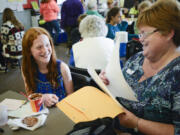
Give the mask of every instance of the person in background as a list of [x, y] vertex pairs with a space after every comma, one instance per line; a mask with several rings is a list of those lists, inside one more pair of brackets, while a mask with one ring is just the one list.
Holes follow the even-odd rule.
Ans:
[[2, 43], [0, 41], [0, 72], [5, 72], [6, 69], [5, 64], [5, 60], [2, 53], [3, 53], [2, 48]]
[[134, 3], [133, 7], [131, 7], [128, 14], [129, 14], [129, 17], [134, 18], [138, 16], [138, 10], [139, 0], [135, 0]]
[[46, 29], [46, 21], [44, 20], [42, 15], [41, 14], [38, 22], [40, 28], [41, 27]]
[[82, 4], [84, 9], [86, 9], [85, 0], [80, 0]]
[[[139, 34], [141, 43], [143, 44], [143, 51], [133, 56], [127, 61], [125, 66], [122, 71], [125, 79], [136, 95], [138, 102], [132, 101], [122, 98], [118, 98], [119, 102], [124, 106], [124, 113], [118, 115], [119, 121], [119, 126], [117, 126], [122, 132], [126, 132], [130, 133], [134, 135], [140, 135], [144, 134], [151, 135], [180, 135], [180, 53], [176, 50], [180, 45], [180, 9], [176, 1], [170, 0], [158, 0], [149, 8], [140, 13], [138, 17], [137, 24], [140, 34]], [[103, 72], [99, 75], [106, 85], [110, 83], [105, 76], [105, 72]]]
[[107, 0], [107, 5], [109, 10], [110, 9], [114, 7], [114, 0]]
[[89, 0], [87, 7], [88, 9], [86, 12], [87, 15], [95, 15], [103, 18], [103, 16], [98, 13], [97, 8], [97, 1], [93, 0]]
[[[57, 4], [55, 0], [41, 0], [40, 9], [40, 13], [43, 17], [43, 18], [46, 22], [46, 28], [51, 35], [52, 38], [53, 36], [54, 44], [57, 45], [58, 45], [57, 41], [59, 34], [61, 30], [60, 29], [60, 25], [58, 19], [57, 21], [58, 14], [60, 11], [60, 9]], [[55, 33], [55, 34], [53, 33], [54, 31]]]
[[9, 8], [5, 8], [7, 9], [4, 9], [3, 14], [1, 30], [1, 42], [3, 45], [3, 56], [12, 60], [11, 66], [16, 66], [16, 60], [21, 58], [22, 56], [22, 40], [24, 33], [24, 26], [19, 22], [15, 16], [13, 10]]
[[88, 14], [82, 14], [78, 17], [77, 22], [78, 20], [78, 27], [74, 28], [71, 32], [71, 39], [70, 39], [72, 43], [73, 44], [74, 44], [81, 40], [81, 35], [79, 31], [79, 27], [80, 23], [87, 15]]
[[67, 0], [63, 2], [61, 12], [61, 27], [66, 31], [68, 38], [68, 44], [67, 44], [69, 51], [72, 47], [72, 43], [70, 39], [71, 39], [71, 33], [72, 29], [73, 29], [78, 26], [77, 22], [77, 19], [79, 15], [84, 13], [83, 5], [82, 4], [80, 0]]
[[[144, 11], [144, 10], [152, 5], [153, 4], [149, 1], [151, 0], [146, 0], [142, 2], [138, 5], [138, 10], [139, 14]], [[136, 34], [140, 33], [139, 32], [136, 26], [136, 22], [135, 20], [134, 29], [134, 33]]]
[[122, 21], [121, 15], [123, 14], [121, 13], [120, 8], [116, 7], [115, 7], [111, 9], [110, 9], [107, 15], [106, 19], [106, 23], [108, 28], [108, 32], [106, 37], [114, 40], [115, 36], [115, 33], [121, 31], [126, 31], [127, 27], [128, 27], [128, 23], [126, 21]]
[[30, 28], [25, 34], [23, 38], [22, 44], [23, 48], [22, 71], [22, 73], [25, 85], [25, 88], [28, 95], [32, 93], [42, 93], [43, 95], [42, 101], [46, 104], [45, 105], [49, 107], [52, 106], [65, 97], [73, 92], [73, 84], [71, 74], [69, 68], [65, 63], [60, 60], [56, 58], [53, 42], [49, 34], [45, 29], [38, 27], [33, 27], [35, 28]]
[[72, 46], [72, 51], [70, 57], [70, 65], [80, 68], [86, 68], [91, 67], [95, 69], [104, 69], [106, 66], [108, 62], [113, 51], [114, 45], [114, 41], [110, 39], [105, 37], [107, 33], [107, 27], [104, 20], [102, 18], [95, 15], [89, 15], [83, 19], [80, 24], [79, 28], [80, 34], [81, 32], [82, 41], [77, 42], [77, 43]]
[[106, 4], [107, 6], [107, 8], [104, 14], [105, 17], [107, 17], [107, 13], [109, 12], [109, 10], [116, 6], [113, 5], [115, 4], [114, 0], [107, 0]]

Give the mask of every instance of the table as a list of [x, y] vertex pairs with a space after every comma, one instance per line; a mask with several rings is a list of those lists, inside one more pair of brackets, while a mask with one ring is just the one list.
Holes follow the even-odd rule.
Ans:
[[[52, 107], [54, 108], [50, 108], [49, 111], [50, 112], [45, 123], [45, 125], [39, 128], [34, 131], [30, 131], [25, 129], [20, 128], [20, 129], [16, 131], [12, 131], [9, 127], [8, 125], [1, 127], [4, 129], [4, 133], [2, 135], [64, 135], [68, 132], [73, 129], [74, 124], [63, 112], [56, 107]], [[23, 99], [21, 100], [25, 99], [25, 97], [21, 95], [16, 92], [12, 91], [8, 91], [0, 95], [0, 102], [6, 98]], [[0, 134], [1, 135], [1, 133]]]

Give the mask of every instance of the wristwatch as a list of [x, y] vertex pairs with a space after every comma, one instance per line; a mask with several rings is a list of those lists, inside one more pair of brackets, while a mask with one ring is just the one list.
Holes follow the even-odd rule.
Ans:
[[134, 132], [136, 132], [137, 134], [138, 130], [138, 127], [136, 127], [135, 129], [134, 127]]

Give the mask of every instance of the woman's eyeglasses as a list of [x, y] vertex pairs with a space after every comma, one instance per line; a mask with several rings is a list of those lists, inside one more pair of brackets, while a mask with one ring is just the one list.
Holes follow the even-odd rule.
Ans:
[[138, 34], [139, 38], [143, 38], [144, 39], [156, 32], [160, 30], [156, 29], [151, 32], [146, 32]]

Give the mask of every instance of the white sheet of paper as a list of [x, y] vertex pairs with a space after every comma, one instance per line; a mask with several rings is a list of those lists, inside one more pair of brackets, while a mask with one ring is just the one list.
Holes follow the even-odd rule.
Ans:
[[23, 100], [11, 99], [5, 98], [0, 104], [3, 105], [7, 106], [8, 110], [16, 110], [25, 103], [25, 100]]
[[105, 74], [106, 76], [110, 82], [110, 83], [107, 87], [110, 91], [115, 97], [121, 97], [125, 98], [129, 100], [137, 101], [137, 99], [136, 99], [134, 91], [133, 91], [126, 81], [123, 75], [120, 65], [120, 60], [119, 53], [120, 43], [121, 42], [117, 41], [114, 49], [113, 54], [105, 70], [106, 74]]
[[29, 102], [25, 104], [21, 107], [14, 111], [8, 111], [8, 116], [20, 118], [23, 118], [27, 116], [33, 116], [41, 114], [48, 114], [49, 112], [48, 108], [44, 107], [43, 110], [42, 110], [39, 112], [33, 112], [30, 105], [30, 102]]
[[111, 97], [112, 97], [113, 100], [122, 107], [122, 105], [115, 99], [116, 97], [111, 93], [107, 87], [100, 78], [94, 69], [90, 68], [88, 68], [88, 72], [90, 75], [101, 88], [101, 89]]
[[90, 68], [88, 68], [88, 72], [90, 75], [101, 88], [112, 97], [115, 99], [115, 97], [121, 97], [125, 98], [129, 100], [136, 101], [138, 101], [136, 97], [134, 92], [128, 84], [124, 78], [120, 65], [119, 52], [120, 44], [120, 40], [122, 39], [117, 39], [116, 45], [115, 45], [114, 49], [113, 54], [105, 70], [106, 74], [105, 74], [108, 79], [110, 82], [111, 83], [107, 86], [104, 84], [97, 74], [94, 69]]

